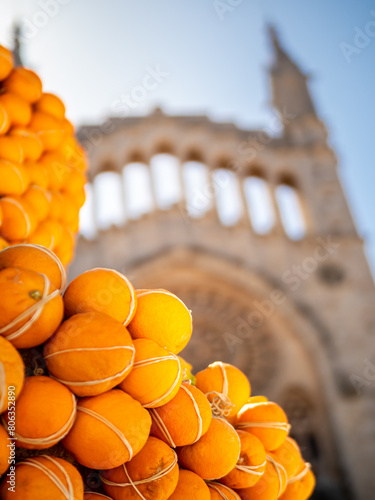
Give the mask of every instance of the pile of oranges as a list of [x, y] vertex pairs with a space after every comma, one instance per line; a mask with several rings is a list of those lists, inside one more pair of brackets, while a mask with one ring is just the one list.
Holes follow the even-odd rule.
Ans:
[[72, 260], [75, 236], [78, 230], [79, 220], [79, 211], [85, 200], [85, 172], [87, 164], [85, 154], [73, 135], [74, 131], [73, 125], [65, 118], [65, 107], [62, 101], [55, 95], [43, 92], [41, 80], [35, 72], [22, 67], [14, 67], [11, 51], [0, 45], [0, 249], [10, 245], [27, 242], [41, 245], [53, 251], [65, 266]]
[[[190, 365], [179, 356], [192, 335], [192, 314], [174, 293], [161, 289], [135, 290], [127, 278], [114, 270], [98, 268], [83, 273], [66, 286], [64, 267], [54, 253], [38, 245], [19, 244], [0, 251], [0, 473], [3, 477], [0, 487], [0, 497], [6, 500], [76, 500], [177, 499], [307, 500], [314, 489], [315, 479], [309, 465], [303, 459], [297, 443], [289, 436], [290, 426], [283, 408], [263, 396], [251, 396], [251, 386], [245, 375], [234, 366], [217, 361], [193, 376]], [[30, 368], [30, 353], [40, 354], [44, 363], [43, 372], [24, 377], [25, 367]]]

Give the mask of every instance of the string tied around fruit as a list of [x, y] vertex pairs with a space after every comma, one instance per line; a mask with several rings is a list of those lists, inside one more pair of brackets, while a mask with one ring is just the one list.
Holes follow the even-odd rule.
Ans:
[[311, 471], [311, 464], [307, 462], [306, 462], [304, 467], [301, 472], [289, 479], [288, 480], [288, 484], [294, 483], [295, 482], [299, 480], [302, 480], [309, 471], [310, 469]]
[[[209, 400], [211, 405], [213, 415], [216, 417], [223, 418], [228, 417], [235, 406], [231, 401], [228, 395], [229, 386], [228, 381], [226, 370], [223, 362], [218, 361], [209, 366], [219, 366], [221, 370], [223, 378], [223, 386], [221, 392], [211, 391], [205, 394]], [[208, 398], [213, 395], [212, 399]]]
[[265, 460], [262, 464], [250, 466], [251, 465], [242, 465], [238, 463], [236, 464], [235, 468], [240, 471], [243, 472], [254, 475], [258, 476], [262, 476], [264, 472], [264, 470], [260, 471], [258, 469], [265, 467], [267, 462]]
[[[44, 282], [43, 292], [36, 290], [31, 291], [30, 295], [36, 302], [20, 314], [12, 321], [2, 328], [0, 330], [0, 335], [3, 335], [7, 340], [11, 341], [19, 337], [31, 327], [39, 318], [43, 311], [45, 304], [61, 293], [58, 289], [49, 294], [50, 282], [49, 278], [44, 273], [39, 273], [43, 276]], [[7, 334], [7, 332], [24, 320], [28, 320], [24, 324], [15, 331]]]
[[176, 452], [172, 449], [174, 457], [172, 461], [168, 466], [149, 477], [144, 479], [140, 480], [133, 481], [130, 476], [126, 466], [125, 462], [122, 467], [129, 482], [125, 483], [117, 483], [109, 480], [100, 475], [100, 478], [105, 485], [120, 487], [124, 488], [130, 486], [132, 487], [142, 500], [148, 500], [142, 494], [137, 487], [144, 484], [150, 483], [159, 479], [160, 479], [170, 473], [176, 465], [178, 460]]
[[46, 466], [37, 461], [32, 458], [26, 460], [18, 463], [18, 465], [28, 465], [37, 469], [46, 474], [48, 478], [52, 481], [61, 492], [64, 496], [66, 500], [74, 500], [74, 490], [72, 482], [69, 476], [66, 471], [53, 457], [42, 454], [40, 458], [44, 458], [52, 462], [59, 470], [63, 475], [67, 484], [67, 488], [56, 474]]
[[286, 478], [287, 478], [287, 474], [285, 468], [270, 455], [266, 454], [266, 458], [274, 467], [276, 471], [278, 477], [279, 483], [279, 490], [277, 498], [282, 494], [283, 490], [283, 482], [281, 472], [282, 470]]
[[288, 434], [291, 428], [291, 424], [283, 422], [257, 422], [253, 421], [255, 422], [245, 422], [236, 424], [235, 428], [238, 429], [243, 429], [255, 427], [258, 428], [267, 428], [279, 430], [285, 430]]
[[220, 488], [222, 488], [232, 493], [229, 487], [225, 486], [224, 484], [218, 483], [214, 481], [206, 481], [207, 485], [218, 493], [223, 500], [231, 500]]

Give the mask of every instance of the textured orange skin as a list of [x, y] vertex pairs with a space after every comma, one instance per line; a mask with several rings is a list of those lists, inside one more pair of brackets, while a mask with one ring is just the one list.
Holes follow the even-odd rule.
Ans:
[[22, 67], [18, 67], [13, 69], [13, 70], [8, 77], [3, 83], [3, 88], [10, 92], [15, 93], [29, 103], [33, 103], [39, 99], [42, 93], [42, 83], [37, 74], [32, 71]]
[[0, 234], [9, 241], [16, 241], [23, 240], [32, 234], [37, 225], [37, 219], [31, 207], [28, 203], [18, 196], [8, 196], [0, 199], [0, 204], [3, 215], [3, 220], [0, 229]]
[[50, 250], [54, 250], [54, 239], [53, 234], [49, 227], [39, 225], [32, 235], [25, 240], [26, 243], [35, 244], [42, 246]]
[[[223, 363], [227, 375], [228, 383], [228, 396], [232, 404], [236, 405], [231, 410], [227, 420], [229, 420], [235, 416], [246, 403], [250, 396], [251, 390], [249, 382], [244, 374], [237, 368], [227, 363]], [[223, 386], [224, 380], [222, 370], [219, 366], [214, 363], [195, 375], [196, 379], [196, 386], [205, 394], [214, 391], [219, 393], [223, 393]], [[210, 401], [214, 398], [213, 394], [208, 396]]]
[[64, 133], [62, 125], [60, 120], [58, 120], [49, 114], [39, 111], [35, 111], [32, 116], [31, 120], [28, 126], [32, 131], [37, 132], [42, 142], [44, 150], [47, 151], [56, 150], [60, 146], [62, 142], [64, 137]]
[[[280, 500], [307, 500], [312, 494], [315, 487], [316, 481], [313, 473], [310, 469], [302, 479], [288, 484], [284, 493], [280, 496]], [[302, 460], [297, 470], [296, 474], [301, 472], [305, 465], [303, 460]]]
[[234, 428], [223, 419], [213, 418], [207, 432], [203, 435], [199, 441], [191, 445], [182, 447], [177, 449], [180, 466], [187, 469], [191, 470], [207, 480], [212, 480], [220, 478], [227, 474], [233, 469], [237, 462], [240, 452], [240, 440]]
[[65, 116], [65, 106], [61, 99], [55, 95], [50, 93], [43, 93], [38, 101], [35, 103], [34, 108], [35, 110], [44, 112], [44, 113], [52, 115], [55, 119], [62, 120]]
[[171, 500], [184, 500], [188, 499], [201, 500], [211, 500], [210, 491], [208, 487], [202, 478], [195, 473], [191, 471], [183, 469], [180, 469], [179, 473], [179, 477], [177, 486], [173, 493], [169, 498]]
[[[244, 489], [238, 489], [237, 492], [242, 500], [276, 500], [279, 498], [280, 482], [275, 466], [267, 460], [266, 470], [260, 480], [252, 487]], [[282, 481], [281, 488], [282, 492], [285, 490], [286, 486], [287, 477], [285, 473], [281, 472], [281, 477]]]
[[[18, 268], [7, 268], [0, 271], [0, 328], [4, 327], [10, 323], [22, 313], [38, 301], [29, 294], [38, 290], [42, 296], [45, 285], [44, 278], [41, 274], [29, 270]], [[61, 295], [57, 294], [56, 296], [44, 304], [42, 311], [38, 319], [23, 333], [19, 336], [9, 341], [17, 348], [23, 348], [32, 347], [40, 344], [47, 340], [54, 332], [63, 319], [63, 304]], [[28, 317], [7, 331], [6, 336], [15, 331], [21, 326], [27, 322]], [[55, 291], [55, 287], [51, 283], [49, 286], [49, 293]]]
[[[133, 351], [128, 349], [103, 350], [107, 347], [120, 346], [133, 347], [132, 340], [125, 326], [106, 315], [96, 312], [76, 314], [62, 323], [53, 336], [45, 345], [44, 352], [48, 369], [52, 376], [64, 381], [65, 385], [75, 394], [80, 397], [97, 395], [112, 389], [128, 375], [132, 367]], [[84, 386], [71, 385], [66, 382], [88, 382], [108, 378], [127, 369], [126, 372], [112, 380]], [[97, 351], [80, 351], [63, 353], [64, 350], [86, 348], [104, 348]], [[59, 352], [50, 358], [46, 356]]]
[[24, 154], [24, 160], [30, 160], [34, 161], [38, 160], [41, 155], [43, 151], [43, 145], [37, 134], [33, 132], [27, 128], [23, 127], [15, 127], [10, 132], [10, 136], [14, 136], [18, 138], [19, 141]]
[[0, 159], [4, 161], [8, 161], [16, 163], [22, 163], [24, 160], [24, 153], [21, 145], [21, 141], [15, 136], [6, 135], [0, 137]]
[[[96, 311], [107, 314], [126, 326], [134, 315], [137, 306], [137, 302], [134, 289], [130, 283], [124, 279], [116, 272], [110, 269], [97, 268], [84, 272], [72, 281], [66, 289], [64, 296], [65, 313], [67, 317], [82, 312]], [[134, 296], [134, 303], [131, 305], [132, 297], [132, 292]], [[132, 315], [128, 319], [130, 311]]]
[[46, 376], [33, 376], [26, 377], [24, 386], [22, 391], [16, 402], [15, 408], [16, 414], [16, 433], [20, 435], [17, 441], [17, 446], [29, 449], [44, 449], [54, 445], [60, 440], [59, 435], [52, 443], [39, 445], [26, 443], [22, 441], [21, 437], [30, 438], [42, 438], [59, 432], [69, 420], [74, 408], [72, 394], [67, 388], [58, 382]]
[[[164, 470], [173, 463], [174, 457], [173, 451], [163, 442], [153, 437], [149, 437], [146, 443], [137, 455], [130, 461], [126, 465], [128, 474], [133, 481], [139, 481], [150, 477], [160, 471]], [[177, 462], [170, 472], [159, 479], [143, 484], [137, 486], [137, 488], [144, 497], [151, 500], [167, 500], [176, 488], [178, 482], [179, 472]], [[124, 487], [108, 485], [104, 483], [105, 492], [115, 500], [136, 500], [140, 498], [136, 490], [131, 486]], [[129, 481], [122, 466], [113, 469], [105, 471], [102, 474], [105, 479], [118, 483], [128, 483]]]
[[[167, 359], [164, 361], [159, 361], [147, 366], [135, 366], [127, 377], [119, 384], [120, 388], [129, 394], [143, 405], [149, 405], [164, 395], [166, 395], [162, 400], [152, 406], [153, 408], [161, 406], [173, 399], [179, 389], [182, 379], [182, 370], [176, 359]], [[135, 363], [141, 361], [146, 361], [155, 358], [164, 358], [171, 354], [165, 349], [160, 347], [153, 341], [146, 339], [134, 339], [135, 355]], [[175, 381], [178, 377], [178, 381], [174, 389], [167, 395]]]
[[[76, 420], [71, 431], [63, 441], [64, 447], [75, 457], [78, 462], [87, 467], [97, 469], [111, 469], [121, 465], [129, 460], [129, 452], [116, 433], [105, 424], [88, 414], [78, 411]], [[121, 390], [114, 389], [100, 395], [79, 400], [79, 405], [90, 409], [103, 416], [122, 432], [132, 447], [135, 454], [139, 452], [147, 441], [151, 425], [151, 418], [148, 412], [139, 403]]]
[[[163, 421], [176, 446], [185, 446], [191, 444], [195, 441], [198, 431], [198, 421], [196, 411], [188, 394], [181, 388], [180, 388], [174, 398], [168, 403], [156, 409], [155, 410]], [[210, 405], [207, 399], [201, 391], [188, 383], [182, 383], [187, 388], [194, 398], [200, 410], [200, 414], [202, 419], [202, 436], [206, 433], [211, 423], [212, 417], [212, 413]], [[153, 420], [151, 430], [151, 434], [167, 442], [163, 435]]]
[[[14, 346], [6, 339], [0, 336], [0, 363], [2, 364], [5, 374], [5, 387], [14, 386], [14, 391], [16, 399], [21, 392], [24, 382], [24, 370], [25, 370], [23, 361], [20, 355]], [[5, 397], [3, 405], [0, 409], [0, 413], [4, 412], [8, 406], [8, 397]], [[1, 391], [0, 393], [0, 400], [1, 398]]]
[[294, 439], [287, 437], [283, 444], [278, 448], [269, 454], [274, 457], [276, 461], [282, 465], [285, 469], [288, 477], [288, 479], [295, 475], [301, 463], [302, 458], [300, 450], [298, 445]]
[[[241, 430], [237, 430], [241, 443], [241, 451], [238, 463], [240, 465], [256, 466], [264, 463], [266, 459], [266, 453], [260, 440], [251, 434]], [[260, 479], [261, 476], [234, 469], [228, 474], [219, 480], [220, 482], [233, 489], [253, 487]], [[264, 472], [265, 466], [256, 470], [258, 472]]]
[[38, 221], [42, 221], [46, 218], [49, 212], [50, 208], [50, 197], [49, 193], [45, 190], [37, 186], [30, 186], [27, 190], [22, 197], [23, 200], [27, 201], [32, 208]]
[[10, 447], [8, 447], [9, 442], [9, 435], [1, 423], [0, 425], [0, 476], [5, 473], [8, 469], [9, 465], [8, 461], [10, 456]]
[[8, 114], [5, 108], [1, 103], [0, 106], [0, 137], [8, 132], [11, 125], [11, 122]]
[[10, 92], [6, 92], [0, 96], [0, 103], [5, 109], [11, 122], [11, 126], [26, 126], [30, 122], [31, 118], [32, 110], [30, 104], [21, 97], [17, 95]]
[[[43, 471], [24, 463], [16, 465], [16, 482], [15, 493], [8, 490], [8, 485], [5, 478], [0, 488], [0, 497], [4, 500], [66, 500], [66, 497]], [[73, 495], [72, 500], [83, 500], [83, 483], [81, 475], [75, 467], [65, 460], [59, 458], [53, 457], [65, 470], [69, 477], [73, 488]], [[68, 484], [64, 473], [54, 464], [49, 460], [43, 456], [39, 456], [32, 459], [45, 466], [57, 476], [67, 489]]]
[[[219, 484], [220, 483], [215, 482], [216, 487], [225, 495], [228, 500], [240, 500], [240, 498], [236, 492], [231, 489], [224, 488], [223, 485]], [[223, 497], [213, 488], [211, 487], [209, 482], [208, 484], [210, 495], [211, 500], [222, 500]]]
[[41, 187], [45, 190], [48, 186], [49, 181], [48, 178], [48, 170], [46, 166], [36, 161], [26, 160], [23, 165], [27, 168], [28, 173], [30, 177], [30, 183]]
[[139, 294], [148, 291], [146, 290], [137, 290], [138, 304], [137, 311], [133, 319], [129, 325], [130, 332], [133, 338], [148, 338], [154, 341], [162, 347], [165, 347], [174, 354], [178, 354], [187, 344], [192, 334], [192, 323], [191, 314], [183, 303], [174, 295], [164, 290], [148, 290], [151, 294], [143, 295]]
[[[287, 423], [288, 421], [286, 414], [280, 406], [273, 402], [262, 402], [244, 406], [239, 413], [237, 418], [236, 425], [248, 422], [270, 422]], [[269, 428], [263, 428], [251, 427], [249, 428], [244, 428], [245, 432], [250, 432], [261, 440], [266, 450], [274, 450], [280, 447], [285, 440], [288, 434], [286, 430]]]
[[30, 183], [30, 177], [28, 172], [26, 168], [22, 165], [3, 160], [0, 160], [0, 195], [21, 195], [25, 192], [28, 187]]
[[0, 46], [0, 81], [4, 80], [9, 75], [12, 70], [13, 66], [13, 56], [10, 50], [9, 50], [5, 47], [1, 45]]
[[9, 267], [20, 267], [47, 275], [49, 279], [55, 288], [60, 288], [62, 284], [62, 274], [60, 268], [53, 258], [41, 248], [24, 244], [19, 245], [7, 248], [0, 253], [0, 270]]

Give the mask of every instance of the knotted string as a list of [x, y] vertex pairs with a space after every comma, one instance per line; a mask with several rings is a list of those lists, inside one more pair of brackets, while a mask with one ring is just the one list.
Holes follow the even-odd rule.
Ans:
[[219, 417], [228, 417], [235, 405], [231, 401], [228, 396], [229, 387], [227, 375], [225, 368], [224, 363], [220, 362], [216, 362], [212, 364], [211, 363], [210, 367], [219, 366], [221, 370], [223, 378], [223, 386], [221, 392], [211, 391], [205, 394], [207, 398], [211, 395], [214, 396], [210, 403], [212, 410], [214, 416]]

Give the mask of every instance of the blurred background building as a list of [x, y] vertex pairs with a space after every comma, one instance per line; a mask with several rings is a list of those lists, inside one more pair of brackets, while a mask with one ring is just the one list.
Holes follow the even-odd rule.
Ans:
[[[311, 462], [318, 476], [318, 483], [314, 499], [373, 499], [374, 483], [373, 467], [375, 456], [374, 395], [367, 378], [375, 376], [375, 367], [367, 358], [373, 342], [375, 291], [368, 264], [339, 180], [335, 154], [327, 143], [327, 129], [317, 115], [308, 88], [307, 77], [283, 49], [273, 29], [269, 29], [275, 56], [270, 72], [275, 120], [282, 123], [282, 133], [272, 137], [262, 130], [243, 130], [230, 123], [214, 123], [205, 116], [169, 116], [158, 108], [146, 117], [111, 118], [104, 123], [80, 127], [78, 136], [90, 155], [90, 175], [87, 202], [83, 211], [84, 227], [70, 271], [70, 278], [92, 267], [111, 267], [125, 273], [138, 288], [164, 287], [180, 296], [193, 312], [194, 338], [182, 355], [193, 364], [196, 372], [217, 359], [236, 364], [251, 379], [253, 394], [266, 394], [285, 408], [306, 459]], [[364, 373], [357, 373], [359, 361]]]

